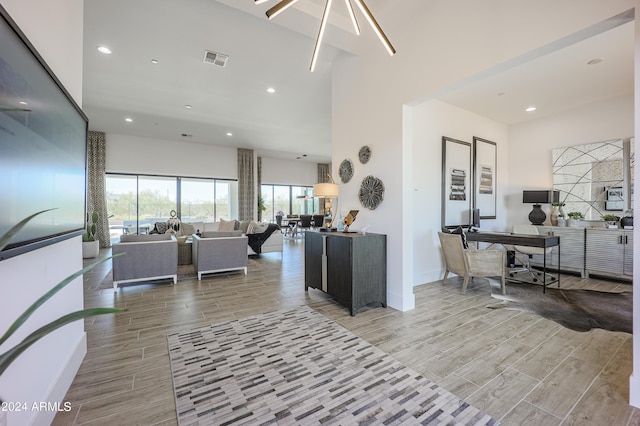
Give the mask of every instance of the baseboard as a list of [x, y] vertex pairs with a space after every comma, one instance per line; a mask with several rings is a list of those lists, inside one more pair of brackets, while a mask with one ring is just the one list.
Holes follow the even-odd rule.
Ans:
[[[64, 366], [61, 370], [57, 379], [49, 390], [46, 395], [45, 401], [54, 402], [59, 402], [59, 406], [58, 410], [62, 410], [67, 409], [64, 403], [64, 399], [82, 363], [87, 352], [87, 337], [86, 332], [83, 332]], [[38, 411], [36, 415], [32, 418], [33, 422], [30, 424], [37, 425], [43, 425], [52, 423], [57, 413], [57, 410], [46, 410]]]
[[392, 292], [387, 292], [387, 305], [390, 307], [404, 312], [415, 308], [415, 297], [413, 293], [413, 289], [411, 289], [411, 294], [404, 298], [399, 294]]
[[630, 379], [630, 402], [629, 400], [630, 405], [640, 409], [640, 378], [631, 374]]

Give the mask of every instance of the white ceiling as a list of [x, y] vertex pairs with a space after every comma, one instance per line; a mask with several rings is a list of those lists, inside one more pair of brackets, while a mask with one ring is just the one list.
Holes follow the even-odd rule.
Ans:
[[[335, 1], [316, 70], [311, 74], [308, 69], [325, 0], [302, 0], [272, 21], [266, 19], [263, 12], [278, 2], [274, 0], [257, 6], [253, 0], [117, 0], [103, 1], [85, 1], [83, 107], [90, 120], [90, 129], [150, 138], [256, 149], [260, 155], [291, 159], [304, 156], [302, 161], [323, 162], [331, 160], [331, 61], [339, 55], [352, 55], [373, 47], [372, 42], [378, 43], [363, 19], [359, 19], [363, 34], [359, 38], [353, 34], [343, 2]], [[522, 58], [519, 65], [506, 67], [507, 71], [493, 70], [436, 95], [441, 100], [507, 124], [512, 124], [564, 111], [590, 103], [633, 93], [633, 22], [573, 43], [535, 58]], [[384, 29], [384, 17], [391, 7], [407, 7], [407, 13], [423, 0], [406, 0], [401, 4], [380, 0], [367, 0], [367, 4]], [[227, 66], [223, 68], [203, 63], [205, 49], [229, 55]], [[114, 54], [104, 56], [95, 49], [99, 45], [108, 45]], [[527, 115], [523, 109], [532, 104], [539, 109]], [[593, 58], [603, 58], [597, 66], [585, 64]], [[272, 95], [265, 91], [272, 86], [278, 91]], [[126, 117], [134, 119], [131, 123], [124, 122]]]

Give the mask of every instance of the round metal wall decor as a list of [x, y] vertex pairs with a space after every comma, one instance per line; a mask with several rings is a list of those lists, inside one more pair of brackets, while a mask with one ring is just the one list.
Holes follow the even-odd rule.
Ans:
[[342, 161], [342, 162], [339, 169], [339, 175], [343, 183], [346, 183], [350, 181], [353, 176], [354, 171], [353, 167], [353, 163], [348, 159], [346, 159]]
[[360, 162], [364, 164], [368, 162], [371, 156], [371, 151], [369, 147], [365, 145], [366, 146], [361, 147], [358, 154]]
[[369, 175], [362, 180], [358, 196], [360, 201], [363, 206], [371, 210], [376, 209], [383, 200], [384, 190], [384, 185], [381, 180], [373, 176]]

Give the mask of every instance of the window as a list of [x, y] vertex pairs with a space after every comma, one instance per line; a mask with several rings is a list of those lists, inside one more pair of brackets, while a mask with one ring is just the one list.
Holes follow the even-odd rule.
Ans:
[[182, 221], [215, 221], [236, 218], [238, 213], [237, 198], [237, 181], [161, 176], [153, 176], [106, 174], [107, 206], [112, 239], [117, 239], [122, 233], [145, 234], [152, 230], [156, 222], [168, 220], [171, 211], [175, 210]]
[[312, 187], [300, 186], [276, 185], [261, 185], [261, 193], [267, 209], [263, 214], [263, 220], [270, 220], [275, 221], [275, 217], [278, 212], [282, 212], [285, 216], [289, 214], [312, 214], [318, 210], [318, 201], [312, 198]]

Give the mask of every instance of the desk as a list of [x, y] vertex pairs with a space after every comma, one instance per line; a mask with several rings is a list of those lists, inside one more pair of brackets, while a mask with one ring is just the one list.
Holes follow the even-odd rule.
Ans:
[[[558, 247], [558, 259], [557, 282], [559, 288], [560, 282], [560, 236], [538, 235], [517, 234], [511, 233], [485, 232], [466, 232], [467, 241], [478, 242], [482, 242], [505, 245], [514, 245], [543, 248], [545, 249], [556, 246]], [[547, 284], [546, 279], [546, 253], [543, 257], [543, 293], [546, 292], [546, 288]]]

